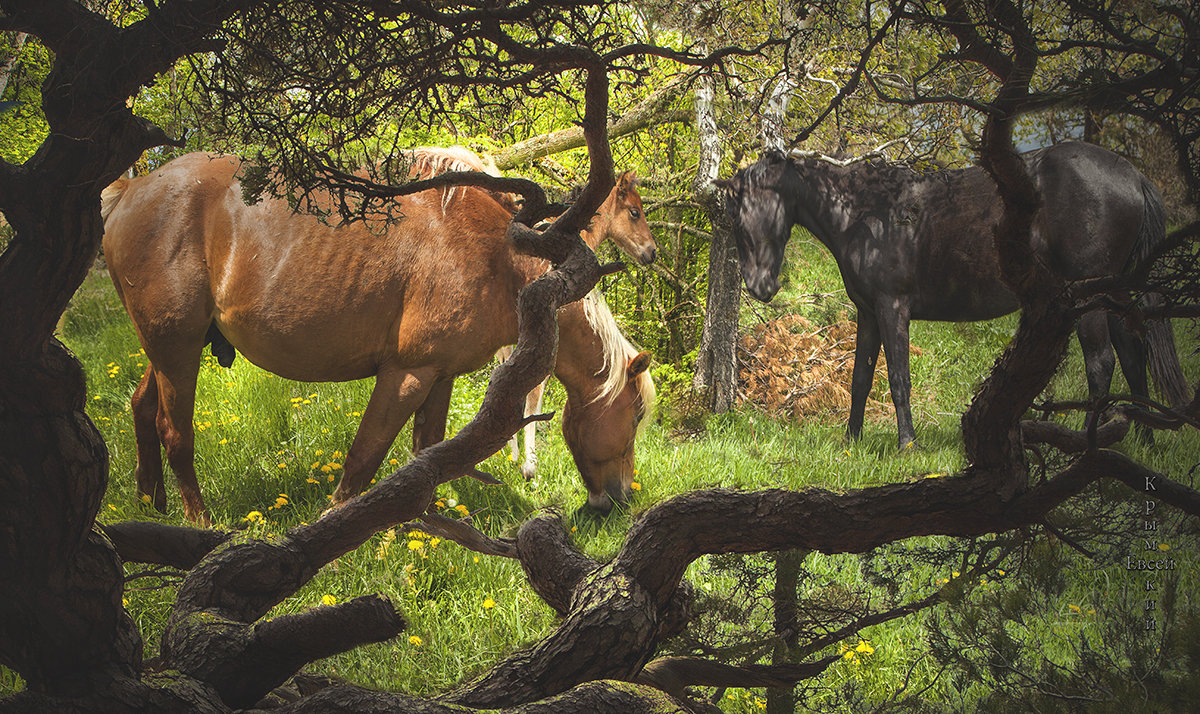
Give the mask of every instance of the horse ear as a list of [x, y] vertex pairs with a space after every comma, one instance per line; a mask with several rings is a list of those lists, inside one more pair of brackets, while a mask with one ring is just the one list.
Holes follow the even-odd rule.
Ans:
[[631, 171], [626, 171], [620, 175], [617, 184], [617, 194], [620, 198], [624, 198], [632, 188], [636, 179], [635, 174]]
[[643, 351], [631, 358], [627, 368], [627, 379], [633, 379], [649, 368], [652, 358], [650, 352]]

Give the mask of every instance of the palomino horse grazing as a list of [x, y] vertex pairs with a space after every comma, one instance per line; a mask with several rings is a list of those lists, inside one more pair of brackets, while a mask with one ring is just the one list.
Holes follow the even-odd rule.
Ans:
[[[246, 207], [236, 177], [239, 159], [196, 152], [175, 160], [146, 176], [114, 183], [103, 194], [105, 256], [114, 283], [151, 363], [131, 399], [137, 445], [137, 489], [165, 510], [161, 444], [178, 481], [188, 519], [208, 521], [194, 469], [193, 407], [202, 347], [217, 333], [256, 365], [287, 378], [305, 381], [343, 381], [375, 376], [375, 384], [334, 495], [335, 503], [347, 500], [365, 489], [404, 423], [435, 387], [486, 364], [499, 347], [517, 338], [516, 297], [521, 288], [545, 270], [545, 262], [513, 253], [504, 234], [512, 213], [484, 191], [461, 187], [450, 210], [444, 210], [440, 191], [428, 191], [403, 198], [403, 218], [379, 232], [358, 222], [328, 225], [313, 217], [294, 214], [284, 201], [269, 199]], [[606, 425], [616, 430], [608, 458], [624, 463], [634, 442], [644, 379], [628, 380], [622, 393], [609, 402]], [[582, 393], [594, 392], [595, 374], [584, 384], [561, 358], [556, 369]], [[587, 322], [581, 311], [564, 310], [559, 320]], [[639, 364], [611, 365], [628, 376]]]
[[[583, 240], [594, 251], [605, 239], [610, 239], [622, 250], [643, 265], [651, 264], [656, 258], [657, 246], [644, 216], [643, 202], [636, 188], [636, 174], [631, 170], [620, 175], [606, 200], [597, 210], [588, 228], [581, 233]], [[412, 166], [409, 174], [414, 178], [426, 178], [452, 171], [478, 171], [499, 176], [496, 166], [465, 147], [456, 145], [449, 147], [425, 146], [412, 150]], [[449, 406], [452, 386], [436, 385], [426, 403], [415, 412], [418, 428], [414, 430], [414, 452], [442, 439]], [[537, 459], [535, 436], [538, 422], [530, 421], [524, 428], [524, 456], [520, 468], [527, 481], [535, 476]], [[525, 412], [526, 416], [541, 412], [546, 381], [527, 394]], [[501, 203], [515, 210], [515, 203], [511, 194], [493, 194]], [[511, 440], [512, 460], [516, 461], [519, 455], [518, 432]], [[443, 189], [443, 206], [448, 205], [456, 188]], [[511, 348], [506, 346], [497, 351], [497, 358], [503, 362], [511, 353]], [[601, 315], [601, 310], [597, 309], [588, 315]], [[602, 312], [612, 317], [605, 305]]]
[[[962, 322], [995, 318], [1018, 309], [1018, 301], [1002, 281], [992, 232], [1003, 211], [994, 182], [981, 168], [923, 173], [877, 163], [841, 166], [814, 158], [790, 158], [772, 151], [722, 184], [728, 195], [727, 208], [737, 246], [742, 275], [750, 294], [765, 303], [776, 294], [784, 248], [794, 224], [804, 226], [833, 253], [858, 316], [848, 435], [858, 438], [881, 342], [887, 358], [888, 376], [902, 449], [915, 439], [909, 403], [908, 330], [910, 319]], [[1024, 154], [1027, 169], [1045, 201], [1034, 221], [1032, 243], [1038, 257], [1064, 280], [1077, 280], [1132, 271], [1165, 238], [1163, 204], [1158, 189], [1125, 160], [1093, 144], [1067, 143]], [[1077, 332], [1084, 353], [1090, 395], [1094, 400], [1108, 392], [1114, 365], [1111, 341], [1133, 394], [1146, 396], [1147, 345], [1155, 380], [1173, 404], [1188, 398], [1168, 322], [1148, 321], [1146, 346], [1117, 317], [1093, 311], [1080, 319]]]
[[[643, 203], [640, 195], [636, 190], [636, 174], [629, 171], [622, 174], [606, 200], [598, 209], [589, 227], [580, 234], [583, 240], [594, 252], [603, 241], [610, 239], [622, 250], [643, 265], [651, 264], [657, 256], [657, 246], [644, 215]], [[535, 476], [537, 460], [535, 435], [538, 422], [529, 422], [524, 429], [524, 456], [520, 468], [527, 481]], [[540, 412], [546, 383], [544, 381], [527, 395], [526, 416]], [[512, 460], [516, 461], [519, 455], [518, 434], [511, 439]], [[508, 358], [511, 348], [505, 347], [498, 352], [497, 357], [502, 361]]]

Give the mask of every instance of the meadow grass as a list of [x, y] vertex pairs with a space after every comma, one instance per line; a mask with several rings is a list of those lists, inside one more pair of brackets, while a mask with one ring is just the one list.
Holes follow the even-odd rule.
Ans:
[[[747, 406], [682, 430], [665, 421], [648, 427], [638, 444], [638, 487], [632, 504], [602, 519], [575, 511], [584, 502], [583, 488], [555, 421], [540, 433], [539, 475], [527, 483], [504, 451], [479, 466], [505, 482], [494, 487], [463, 478], [439, 489], [439, 507], [457, 514], [470, 513], [475, 525], [491, 535], [509, 535], [539, 509], [558, 510], [584, 553], [602, 560], [615, 554], [636, 514], [674, 495], [701, 488], [819, 487], [836, 491], [952, 474], [964, 466], [958, 419], [1015, 328], [1015, 316], [983, 324], [913, 323], [913, 414], [921, 448], [899, 453], [892, 417], [870, 419], [859, 442], [844, 439], [845, 413], [833, 413], [799, 424], [781, 422]], [[432, 695], [486, 669], [502, 656], [546, 636], [556, 625], [555, 615], [530, 589], [517, 562], [481, 555], [398, 525], [333, 563], [272, 612], [277, 615], [375, 592], [391, 597], [408, 622], [408, 629], [392, 642], [368, 646], [314, 664], [311, 669], [373, 687]], [[221, 368], [207, 352], [200, 374], [195, 415], [197, 471], [215, 525], [269, 535], [314, 518], [326, 507], [370, 392], [371, 382], [304, 384], [282, 380], [238, 358], [232, 368]], [[1004, 610], [1010, 597], [1037, 599], [1044, 618], [1002, 628], [1038, 647], [1048, 660], [1070, 661], [1082, 636], [1102, 646], [1115, 621], [1143, 603], [1133, 578], [1111, 560], [1087, 559], [1060, 541], [1045, 539], [1037, 562], [1053, 564], [1048, 573], [1011, 561], [968, 579], [960, 573], [971, 541], [928, 537], [890, 546], [872, 556], [809, 554], [800, 596], [810, 602], [841, 600], [875, 608], [916, 600], [946, 585], [950, 597]], [[103, 434], [111, 454], [110, 484], [98, 518], [103, 522], [150, 518], [183, 524], [179, 497], [169, 483], [168, 513], [161, 515], [135, 496], [133, 430], [128, 400], [147, 363], [105, 272], [92, 272], [62, 321], [60, 335], [86, 366], [90, 415]], [[880, 704], [904, 686], [936, 707], [958, 709], [975, 705], [988, 695], [979, 682], [957, 681], [930, 655], [931, 617], [923, 614], [866, 629], [825, 652], [844, 655], [804, 696], [815, 711], [853, 698]], [[789, 269], [781, 293], [771, 306], [746, 305], [743, 326], [793, 310], [821, 324], [853, 313], [834, 264], [817, 242], [801, 239], [789, 245]], [[746, 572], [770, 566], [765, 555], [699, 559], [688, 571], [702, 605], [740, 607]], [[1195, 486], [1192, 467], [1200, 458], [1200, 442], [1195, 433], [1161, 434], [1152, 447], [1129, 438], [1119, 447], [1149, 465]], [[134, 578], [125, 599], [154, 656], [174, 589], [154, 578]], [[1168, 519], [1160, 538], [1180, 559], [1177, 609], [1194, 611], [1196, 530], [1183, 519]], [[458, 379], [447, 429], [452, 435], [473, 416], [486, 386], [487, 370]], [[769, 630], [770, 611], [746, 605], [743, 621], [708, 621], [712, 636], [728, 643]], [[1076, 344], [1050, 391], [1062, 399], [1083, 397], [1082, 361]], [[765, 702], [763, 690], [713, 692], [726, 712], [759, 711]], [[1091, 496], [1130, 513], [1142, 500], [1130, 491], [1107, 486]], [[385, 477], [408, 459], [411, 431], [405, 428], [376, 477]], [[1189, 380], [1200, 378], [1192, 337], [1181, 334]], [[545, 408], [560, 411], [563, 391], [552, 381]], [[14, 674], [0, 669], [0, 690], [20, 687]], [[1125, 390], [1118, 374], [1113, 391]]]

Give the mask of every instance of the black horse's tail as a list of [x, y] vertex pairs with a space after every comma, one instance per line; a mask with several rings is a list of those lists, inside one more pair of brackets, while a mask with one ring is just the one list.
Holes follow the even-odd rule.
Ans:
[[[1183, 373], [1177, 353], [1170, 319], [1163, 318], [1146, 321], [1146, 340], [1151, 376], [1164, 398], [1171, 406], [1181, 406], [1191, 401], [1191, 390]], [[1166, 231], [1163, 201], [1157, 188], [1143, 177], [1141, 187], [1144, 201], [1143, 218], [1132, 261], [1136, 267], [1148, 259], [1165, 238]], [[1163, 304], [1164, 298], [1158, 293], [1147, 293], [1142, 299], [1143, 307], [1157, 307]]]

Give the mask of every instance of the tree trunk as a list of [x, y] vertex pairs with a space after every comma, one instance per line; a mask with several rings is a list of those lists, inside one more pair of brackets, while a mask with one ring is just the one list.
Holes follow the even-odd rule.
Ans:
[[19, 32], [15, 34], [13, 42], [13, 51], [12, 56], [0, 61], [0, 98], [3, 98], [12, 70], [16, 63], [28, 34], [23, 32]]
[[713, 105], [714, 85], [711, 75], [705, 75], [697, 83], [695, 103], [697, 127], [700, 140], [700, 157], [695, 184], [696, 199], [704, 206], [712, 228], [708, 267], [708, 287], [703, 328], [692, 385], [705, 394], [708, 408], [715, 413], [726, 413], [736, 405], [737, 387], [737, 362], [736, 351], [741, 278], [735, 245], [725, 217], [721, 198], [712, 182], [718, 176], [722, 151]]

